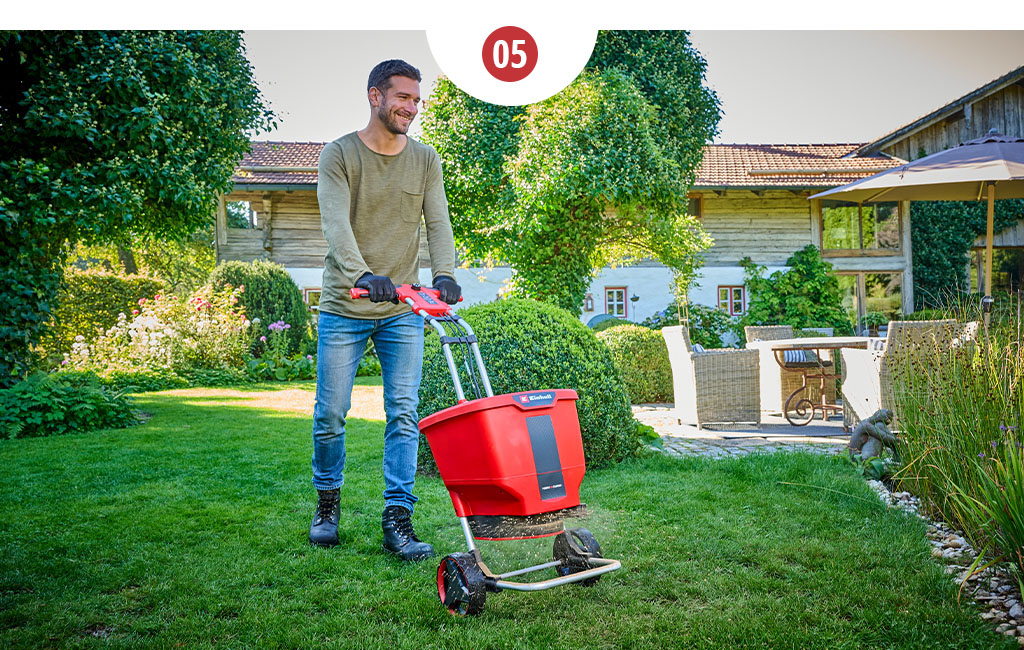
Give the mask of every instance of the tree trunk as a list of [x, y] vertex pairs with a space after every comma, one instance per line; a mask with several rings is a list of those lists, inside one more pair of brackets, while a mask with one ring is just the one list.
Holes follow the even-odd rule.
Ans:
[[138, 269], [132, 250], [128, 248], [118, 245], [117, 250], [118, 256], [126, 274], [133, 275], [138, 273]]

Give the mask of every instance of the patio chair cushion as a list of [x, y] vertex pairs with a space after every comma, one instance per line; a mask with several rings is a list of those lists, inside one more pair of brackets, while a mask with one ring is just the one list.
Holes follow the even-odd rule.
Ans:
[[707, 353], [705, 349], [701, 344], [695, 343], [691, 345], [691, 349], [694, 354], [702, 354]]
[[788, 364], [805, 363], [811, 360], [805, 350], [783, 350], [784, 363]]

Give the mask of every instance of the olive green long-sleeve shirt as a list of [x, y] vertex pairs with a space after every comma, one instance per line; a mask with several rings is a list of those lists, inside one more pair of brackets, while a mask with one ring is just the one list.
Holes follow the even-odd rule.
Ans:
[[402, 152], [394, 155], [380, 154], [369, 149], [354, 131], [326, 145], [320, 155], [317, 193], [323, 230], [328, 246], [323, 277], [320, 310], [353, 318], [380, 319], [407, 312], [409, 306], [350, 299], [348, 291], [364, 273], [389, 276], [396, 285], [418, 282], [419, 229], [421, 214], [425, 224], [433, 279], [442, 274], [453, 278], [456, 257], [439, 156], [433, 148], [409, 137]]

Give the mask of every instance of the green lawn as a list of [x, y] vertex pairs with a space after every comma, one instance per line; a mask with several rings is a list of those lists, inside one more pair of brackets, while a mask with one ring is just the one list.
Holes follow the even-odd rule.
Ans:
[[[312, 549], [305, 540], [315, 496], [310, 484], [310, 417], [302, 414], [253, 408], [237, 397], [150, 394], [138, 396], [138, 405], [152, 416], [146, 424], [129, 429], [54, 438], [14, 440], [0, 443], [3, 497], [0, 501], [0, 648], [76, 647], [601, 648], [1016, 648], [1017, 644], [996, 634], [966, 605], [956, 605], [953, 585], [932, 560], [920, 521], [882, 507], [854, 470], [839, 459], [805, 455], [778, 455], [719, 461], [654, 456], [587, 475], [582, 492], [593, 514], [586, 522], [610, 557], [622, 559], [623, 570], [606, 576], [593, 589], [573, 585], [545, 592], [491, 594], [481, 617], [457, 620], [441, 608], [435, 590], [436, 561], [403, 566], [380, 551], [382, 423], [352, 420], [339, 549]], [[417, 530], [443, 553], [464, 550], [460, 529], [440, 479], [420, 478]], [[551, 540], [483, 543], [484, 559], [501, 571], [548, 559]]]

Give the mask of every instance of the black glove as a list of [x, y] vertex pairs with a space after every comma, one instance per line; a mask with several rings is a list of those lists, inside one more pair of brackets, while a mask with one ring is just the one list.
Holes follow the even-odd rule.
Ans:
[[455, 304], [460, 300], [462, 293], [461, 287], [455, 282], [453, 278], [442, 275], [436, 278], [434, 282], [434, 288], [438, 290], [440, 295], [441, 300], [448, 304]]
[[391, 279], [387, 276], [374, 275], [371, 273], [366, 273], [356, 281], [356, 287], [368, 290], [370, 300], [375, 303], [391, 301], [396, 303], [397, 299], [396, 288]]

